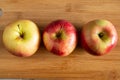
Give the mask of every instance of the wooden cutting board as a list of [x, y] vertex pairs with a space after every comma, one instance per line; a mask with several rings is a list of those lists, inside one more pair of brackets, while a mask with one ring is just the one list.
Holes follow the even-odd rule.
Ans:
[[41, 43], [39, 50], [37, 51], [35, 55], [31, 56], [32, 57], [24, 58], [16, 57], [10, 54], [4, 47], [2, 41], [2, 34], [4, 29], [7, 24], [19, 19], [28, 19], [32, 20], [37, 24], [41, 31], [42, 32], [45, 26], [52, 21], [58, 19], [64, 19], [70, 21], [78, 29], [84, 24], [88, 22], [89, 21], [96, 19], [105, 19], [109, 20], [114, 24], [116, 28], [118, 33], [118, 37], [120, 37], [120, 0], [0, 0], [0, 8], [2, 9], [3, 13], [3, 14], [0, 18], [0, 78], [65, 78], [72, 77], [72, 78], [76, 77], [83, 80], [119, 80], [120, 78], [120, 42], [118, 39], [118, 43], [116, 47], [108, 54], [103, 56], [97, 57], [98, 56], [93, 56], [89, 54], [78, 46], [77, 47], [72, 54], [66, 57], [59, 57], [55, 55], [54, 55], [46, 50], [42, 42]]

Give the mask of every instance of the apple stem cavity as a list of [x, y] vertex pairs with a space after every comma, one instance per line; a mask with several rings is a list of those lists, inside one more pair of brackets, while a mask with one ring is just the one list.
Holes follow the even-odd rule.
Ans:
[[60, 30], [56, 35], [57, 38], [61, 38], [62, 33], [61, 32]]
[[61, 38], [62, 32], [62, 26], [61, 26], [59, 31], [57, 32], [56, 36], [59, 40]]
[[98, 34], [101, 39], [104, 35], [104, 33], [102, 32]]
[[60, 29], [56, 34], [57, 39], [65, 39], [65, 34], [63, 30], [63, 26], [61, 26]]
[[103, 40], [105, 42], [106, 42], [108, 38], [106, 33], [104, 32], [99, 33], [98, 35], [102, 41]]

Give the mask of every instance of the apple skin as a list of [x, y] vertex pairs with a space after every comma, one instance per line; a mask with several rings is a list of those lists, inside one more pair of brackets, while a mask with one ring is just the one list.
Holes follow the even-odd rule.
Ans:
[[80, 37], [81, 46], [88, 52], [93, 55], [99, 56], [109, 53], [112, 49], [113, 48], [116, 46], [118, 38], [117, 32], [114, 26], [110, 21], [101, 19], [96, 19], [98, 20], [94, 20], [89, 22], [82, 27]]
[[34, 22], [33, 22], [29, 20], [18, 20], [6, 26], [3, 33], [3, 41], [4, 45], [9, 52], [12, 52], [10, 53], [16, 56], [23, 57], [28, 57], [32, 55], [38, 50], [40, 42], [40, 37], [41, 39], [39, 30], [37, 26]]
[[75, 27], [69, 22], [65, 20], [57, 20], [55, 21], [54, 21], [47, 26], [44, 30], [43, 35], [43, 41], [46, 48], [46, 49], [54, 54], [58, 55], [59, 56], [66, 56], [70, 54], [75, 49], [77, 42], [77, 33]]

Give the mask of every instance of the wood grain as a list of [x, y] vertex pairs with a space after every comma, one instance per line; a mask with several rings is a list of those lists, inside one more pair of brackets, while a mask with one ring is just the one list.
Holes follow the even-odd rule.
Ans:
[[75, 77], [80, 79], [77, 80], [119, 80], [120, 78], [120, 43], [119, 39], [118, 42], [117, 46], [110, 52], [110, 54], [104, 56], [98, 57], [90, 55], [78, 46], [77, 47], [72, 54], [66, 57], [59, 57], [54, 55], [47, 51], [42, 42], [39, 49], [36, 53], [36, 54], [28, 58], [22, 58], [16, 57], [10, 54], [4, 47], [2, 41], [2, 34], [4, 29], [6, 25], [16, 20], [21, 19], [29, 19], [34, 21], [39, 27], [41, 31], [42, 32], [45, 26], [52, 21], [58, 19], [64, 19], [69, 21], [74, 24], [77, 29], [78, 29], [84, 24], [91, 20], [96, 19], [105, 19], [109, 20], [114, 24], [116, 28], [118, 33], [118, 37], [120, 37], [120, 0], [0, 0], [0, 7], [3, 11], [3, 15], [1, 16], [0, 17], [0, 78], [56, 78], [54, 79], [59, 78], [63, 80], [67, 78], [70, 80], [68, 77], [75, 78]]

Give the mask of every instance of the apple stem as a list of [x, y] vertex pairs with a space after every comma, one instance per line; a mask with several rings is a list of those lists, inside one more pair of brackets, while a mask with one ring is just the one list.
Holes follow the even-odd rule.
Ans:
[[56, 36], [57, 38], [61, 38], [63, 27], [64, 26], [61, 26], [59, 31], [57, 32]]
[[20, 26], [19, 24], [17, 25], [19, 30], [20, 36], [22, 39], [24, 37], [24, 33], [21, 31]]
[[19, 30], [20, 30], [20, 28], [19, 24], [17, 25]]

